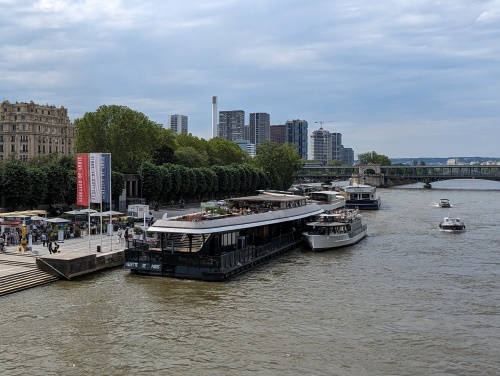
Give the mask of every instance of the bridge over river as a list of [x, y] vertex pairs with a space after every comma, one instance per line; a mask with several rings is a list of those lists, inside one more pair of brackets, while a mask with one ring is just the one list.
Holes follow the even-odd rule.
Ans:
[[500, 182], [500, 166], [468, 165], [419, 166], [399, 166], [363, 165], [349, 167], [341, 166], [304, 166], [296, 176], [302, 180], [310, 180], [321, 182], [336, 180], [351, 180], [353, 184], [367, 184], [378, 187], [388, 187], [419, 182], [423, 183], [423, 187], [431, 188], [432, 182], [455, 179], [480, 179], [498, 181]]

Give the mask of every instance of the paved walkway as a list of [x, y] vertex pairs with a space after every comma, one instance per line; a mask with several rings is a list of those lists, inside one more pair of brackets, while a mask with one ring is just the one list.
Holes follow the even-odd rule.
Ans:
[[[82, 252], [96, 253], [99, 245], [102, 253], [107, 252], [121, 250], [125, 250], [125, 242], [123, 236], [119, 244], [117, 234], [115, 231], [112, 236], [106, 234], [85, 236], [76, 238], [65, 239], [64, 242], [58, 242], [59, 246], [60, 253], [73, 252], [77, 251]], [[24, 252], [28, 255], [48, 255], [49, 251], [47, 246], [44, 247], [40, 241], [33, 243], [31, 252]], [[18, 251], [19, 245], [10, 245], [5, 247], [8, 253], [16, 253], [14, 252], [24, 253]]]

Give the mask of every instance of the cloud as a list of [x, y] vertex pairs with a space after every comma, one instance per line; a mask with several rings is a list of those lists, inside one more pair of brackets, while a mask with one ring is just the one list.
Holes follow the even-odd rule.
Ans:
[[[1, 19], [0, 32], [4, 41], [0, 63], [0, 89], [3, 97], [11, 101], [26, 100], [63, 104], [74, 119], [105, 104], [122, 104], [144, 113], [153, 120], [166, 125], [168, 114], [181, 113], [188, 116], [190, 132], [201, 137], [210, 138], [211, 96], [219, 95], [219, 110], [242, 109], [246, 112], [269, 112], [274, 125], [296, 118], [307, 120], [311, 132], [319, 120], [340, 120], [343, 127], [345, 146], [354, 148], [355, 153], [371, 150], [401, 156], [409, 150], [408, 141], [429, 151], [419, 156], [457, 155], [458, 141], [437, 147], [434, 142], [450, 124], [458, 124], [456, 134], [471, 134], [463, 149], [480, 139], [486, 154], [498, 154], [498, 147], [492, 140], [500, 137], [500, 131], [493, 130], [500, 120], [498, 89], [500, 77], [500, 52], [499, 1], [431, 0], [369, 2], [358, 0], [315, 1], [285, 0], [243, 2], [238, 0], [191, 0], [188, 5], [180, 0], [111, 1], [77, 0], [46, 0], [28, 1], [0, 0], [3, 13], [11, 16]], [[489, 142], [478, 134], [484, 129], [490, 133]], [[417, 130], [425, 126], [425, 135]]]

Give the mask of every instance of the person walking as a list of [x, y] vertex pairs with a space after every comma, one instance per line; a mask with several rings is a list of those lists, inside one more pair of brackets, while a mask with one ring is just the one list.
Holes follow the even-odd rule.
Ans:
[[55, 253], [53, 251], [53, 249], [52, 241], [50, 241], [49, 239], [48, 246], [49, 254]]
[[42, 243], [42, 244], [45, 248], [46, 245], [47, 237], [45, 233], [42, 233], [41, 237]]

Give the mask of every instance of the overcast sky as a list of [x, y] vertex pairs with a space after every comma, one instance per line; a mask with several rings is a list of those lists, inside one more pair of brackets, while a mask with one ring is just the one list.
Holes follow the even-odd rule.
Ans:
[[310, 133], [322, 124], [329, 131], [342, 133], [344, 147], [353, 147], [355, 155], [372, 150], [390, 157], [444, 157], [467, 156], [500, 157], [500, 0], [247, 0], [129, 0], [0, 0], [0, 95], [11, 102], [33, 102], [67, 107], [72, 121], [104, 105], [125, 105], [166, 126], [168, 114], [183, 114], [189, 117], [189, 130], [193, 135], [207, 139], [211, 137], [211, 99], [218, 95], [218, 110], [244, 110], [247, 124], [250, 112], [268, 112], [273, 124], [284, 124], [286, 120], [301, 119], [308, 121]]

